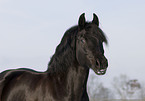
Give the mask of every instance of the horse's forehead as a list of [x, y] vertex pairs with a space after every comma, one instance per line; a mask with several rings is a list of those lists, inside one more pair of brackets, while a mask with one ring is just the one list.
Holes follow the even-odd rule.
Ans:
[[90, 29], [94, 28], [92, 29], [97, 28], [97, 25], [93, 24], [94, 23], [90, 23], [85, 25], [87, 26], [85, 28]]

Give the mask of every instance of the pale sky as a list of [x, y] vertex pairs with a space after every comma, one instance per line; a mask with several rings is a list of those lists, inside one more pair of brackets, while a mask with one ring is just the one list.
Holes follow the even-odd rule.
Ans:
[[47, 65], [50, 59], [54, 52], [56, 47], [59, 43], [65, 31], [69, 28], [78, 23], [78, 19], [81, 13], [85, 13], [88, 21], [92, 20], [93, 13], [97, 14], [100, 20], [100, 26], [107, 36], [109, 41], [109, 45], [107, 46], [104, 45], [105, 50], [105, 54], [109, 61], [109, 65], [107, 73], [103, 76], [98, 76], [102, 81], [107, 83], [111, 81], [114, 76], [118, 76], [121, 74], [126, 74], [132, 79], [138, 79], [145, 82], [145, 44], [144, 46], [145, 40], [145, 0], [71, 0], [73, 1], [65, 0], [18, 0], [0, 0], [0, 72], [4, 70], [9, 69], [21, 67], [28, 67], [39, 71], [43, 71], [47, 69]]

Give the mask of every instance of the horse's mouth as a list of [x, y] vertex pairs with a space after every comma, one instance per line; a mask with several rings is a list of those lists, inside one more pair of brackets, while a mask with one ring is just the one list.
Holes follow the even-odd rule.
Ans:
[[94, 71], [96, 72], [95, 73], [98, 75], [104, 75], [106, 72], [108, 66], [108, 62], [106, 61], [102, 63], [104, 64], [101, 64], [101, 63], [97, 58], [96, 62], [96, 66], [94, 66], [98, 69]]
[[97, 67], [93, 68], [92, 68], [94, 72], [98, 75], [104, 75], [106, 73], [107, 69], [108, 68], [103, 69], [105, 68], [101, 69], [100, 69]]
[[101, 70], [97, 70], [94, 72], [98, 75], [104, 75], [105, 74], [107, 69], [99, 69]]

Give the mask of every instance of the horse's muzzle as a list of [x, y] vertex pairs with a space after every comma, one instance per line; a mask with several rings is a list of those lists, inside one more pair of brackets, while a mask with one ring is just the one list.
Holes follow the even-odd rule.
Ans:
[[104, 58], [100, 60], [98, 58], [96, 61], [96, 66], [97, 70], [94, 72], [98, 75], [104, 75], [106, 72], [108, 65], [108, 61], [104, 56]]

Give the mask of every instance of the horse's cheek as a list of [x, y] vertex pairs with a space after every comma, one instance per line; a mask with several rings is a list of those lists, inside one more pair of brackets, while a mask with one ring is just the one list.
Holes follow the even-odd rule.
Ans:
[[87, 62], [87, 58], [83, 52], [79, 50], [77, 53], [77, 57], [76, 55], [78, 63], [82, 66], [86, 66], [88, 61]]

